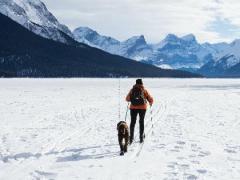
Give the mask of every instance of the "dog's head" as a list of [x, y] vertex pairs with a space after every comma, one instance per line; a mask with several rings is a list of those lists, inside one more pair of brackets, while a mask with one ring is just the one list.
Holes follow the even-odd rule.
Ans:
[[128, 127], [126, 123], [127, 122], [122, 121], [120, 122], [119, 122], [117, 126], [118, 134], [120, 134], [125, 135], [128, 131]]

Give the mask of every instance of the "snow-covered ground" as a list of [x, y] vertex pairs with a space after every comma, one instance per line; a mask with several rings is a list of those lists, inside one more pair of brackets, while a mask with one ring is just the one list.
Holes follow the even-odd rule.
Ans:
[[[188, 180], [201, 179], [224, 180], [240, 180], [240, 81], [229, 79], [144, 79], [145, 85], [156, 100], [153, 109], [153, 123], [149, 109], [147, 113], [145, 125], [146, 139], [143, 145], [138, 144], [138, 124], [137, 124], [134, 144], [129, 147], [129, 151], [124, 157], [120, 157], [117, 136], [116, 125], [119, 120], [118, 113], [119, 102], [118, 89], [118, 79], [0, 79], [0, 179], [5, 180], [42, 180], [51, 179], [70, 180], [74, 179], [83, 180], [119, 180], [139, 180], [184, 179]], [[121, 120], [124, 120], [127, 104], [124, 97], [136, 79], [121, 79]], [[127, 121], [129, 124], [129, 112]]]

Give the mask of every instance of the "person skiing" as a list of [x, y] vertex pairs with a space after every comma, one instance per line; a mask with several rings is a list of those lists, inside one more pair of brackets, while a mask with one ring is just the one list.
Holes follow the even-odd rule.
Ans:
[[135, 84], [126, 97], [126, 101], [129, 102], [131, 102], [130, 109], [131, 120], [130, 127], [130, 145], [133, 141], [134, 137], [134, 130], [136, 122], [137, 116], [139, 113], [139, 119], [140, 131], [139, 135], [140, 141], [140, 143], [143, 143], [144, 139], [144, 121], [145, 115], [147, 108], [147, 103], [148, 101], [151, 107], [153, 103], [153, 99], [152, 97], [144, 87], [143, 84], [142, 79], [137, 79]]

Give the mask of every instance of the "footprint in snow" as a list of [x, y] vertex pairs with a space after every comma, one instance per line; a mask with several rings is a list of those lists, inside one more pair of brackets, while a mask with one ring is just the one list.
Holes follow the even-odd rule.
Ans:
[[233, 154], [238, 153], [234, 150], [228, 149], [224, 149], [224, 151], [226, 151], [228, 153], [232, 153]]
[[164, 144], [159, 144], [155, 146], [157, 147], [155, 148], [162, 149], [166, 147], [166, 145]]
[[185, 170], [188, 169], [189, 169], [189, 165], [187, 164], [180, 164], [179, 166], [180, 168]]
[[39, 135], [35, 134], [32, 134], [31, 137], [33, 138], [35, 138]]
[[197, 144], [191, 144], [192, 149], [193, 148], [196, 148], [197, 146]]
[[181, 152], [177, 149], [172, 149], [169, 151], [174, 152]]
[[191, 144], [191, 149], [193, 152], [197, 152], [201, 150], [201, 147], [197, 147], [199, 146], [196, 144]]
[[201, 174], [206, 174], [207, 172], [207, 170], [203, 169], [198, 169], [197, 172]]
[[184, 157], [177, 157], [178, 160], [183, 160], [187, 158]]
[[[168, 178], [164, 178], [164, 180], [175, 179], [177, 179], [175, 178], [179, 175], [178, 174], [177, 172], [165, 172], [167, 173], [163, 173], [165, 174], [169, 177]], [[170, 177], [171, 177], [171, 178], [170, 179]], [[173, 179], [173, 177], [174, 177], [174, 178]]]
[[2, 143], [6, 143], [7, 139], [6, 135], [5, 137], [4, 135], [2, 138]]
[[180, 145], [184, 145], [187, 144], [183, 141], [177, 141], [176, 143]]
[[189, 158], [196, 158], [196, 155], [195, 154], [191, 154], [190, 156], [189, 154]]
[[197, 161], [194, 160], [190, 162], [193, 164], [199, 165], [200, 163], [201, 162]]
[[201, 157], [205, 157], [210, 155], [211, 153], [208, 151], [200, 151], [199, 155], [197, 156]]
[[193, 175], [187, 175], [187, 180], [197, 180], [199, 178], [197, 176]]
[[37, 179], [46, 179], [44, 178], [50, 179], [54, 179], [58, 176], [56, 175], [58, 174], [54, 173], [41, 171], [35, 170], [33, 174], [32, 172], [31, 175]]
[[174, 146], [174, 149], [183, 149], [183, 147], [181, 146]]

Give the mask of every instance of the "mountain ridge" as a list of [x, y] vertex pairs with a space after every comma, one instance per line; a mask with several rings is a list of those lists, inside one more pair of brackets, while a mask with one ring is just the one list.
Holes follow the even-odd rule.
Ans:
[[55, 16], [50, 12], [48, 10], [44, 3], [39, 0], [0, 0], [0, 13], [7, 16], [16, 22], [17, 22], [34, 33], [46, 38], [65, 43], [74, 43], [72, 32], [68, 29], [68, 27], [64, 25], [59, 23]]
[[[240, 40], [236, 39], [231, 43], [215, 43], [217, 44], [204, 43], [200, 44], [192, 33], [179, 37], [174, 34], [169, 34], [162, 40], [158, 43], [154, 44], [148, 44], [145, 39], [143, 35], [133, 37], [121, 42], [115, 38], [104, 36], [113, 39], [117, 42], [114, 46], [109, 45], [102, 48], [100, 44], [96, 44], [89, 39], [88, 44], [104, 50], [110, 53], [119, 55], [124, 57], [129, 58], [159, 67], [170, 69], [183, 69], [197, 72], [202, 73], [206, 76], [208, 76], [208, 69], [211, 77], [211, 72], [209, 68], [213, 68], [212, 72], [213, 71], [219, 71], [213, 69], [215, 68], [214, 63], [222, 61], [225, 56], [233, 55], [236, 58], [231, 58], [227, 60], [229, 70], [238, 63], [240, 63]], [[74, 36], [80, 36], [83, 40], [88, 32], [86, 31], [84, 35], [79, 32], [75, 31], [73, 33]], [[218, 63], [223, 66], [224, 66], [224, 63]], [[97, 38], [101, 36], [99, 33]], [[88, 28], [89, 30], [93, 31], [92, 29]], [[136, 41], [129, 41], [133, 39]], [[230, 71], [225, 71], [226, 73]]]
[[97, 31], [93, 30], [88, 27], [81, 27], [77, 28], [72, 32], [64, 25], [59, 23], [55, 16], [50, 12], [48, 10], [44, 3], [39, 0], [0, 0], [0, 13], [6, 15], [13, 20], [36, 34], [48, 39], [63, 43], [77, 46], [79, 42], [102, 50], [112, 54], [122, 56], [128, 59], [131, 59], [165, 69], [175, 69], [186, 70], [193, 72], [201, 73], [205, 76], [212, 76], [212, 72], [214, 72], [216, 76], [224, 74], [231, 74], [231, 69], [233, 68], [236, 75], [236, 67], [240, 62], [240, 40], [238, 39], [229, 44], [227, 43], [221, 43], [213, 44], [207, 43], [199, 44], [194, 34], [190, 34], [180, 37], [173, 34], [169, 34], [162, 40], [158, 43], [154, 44], [148, 44], [144, 36], [145, 35], [134, 36], [124, 41], [120, 41], [109, 36], [100, 35]]
[[110, 54], [96, 48], [93, 48], [87, 45], [78, 43], [74, 45], [70, 45], [44, 38], [37, 35], [4, 15], [0, 14], [0, 22], [2, 26], [0, 30], [0, 76], [23, 77], [117, 77], [121, 76], [136, 77], [201, 77], [198, 75], [182, 71], [177, 71], [163, 70], [156, 67], [138, 62], [115, 55]]

